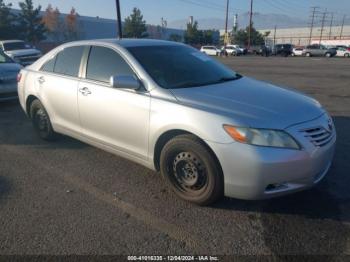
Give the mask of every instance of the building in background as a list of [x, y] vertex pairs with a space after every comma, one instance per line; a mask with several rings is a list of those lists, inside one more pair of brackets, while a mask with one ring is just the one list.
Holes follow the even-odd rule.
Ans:
[[[322, 39], [320, 42], [321, 32], [321, 27], [314, 27], [312, 36], [311, 40], [311, 44], [316, 44], [320, 43], [326, 45], [350, 45], [350, 26], [346, 24], [343, 28], [343, 32], [341, 26], [333, 26], [330, 33], [330, 27], [324, 27], [322, 35]], [[276, 29], [276, 44], [288, 43], [299, 46], [304, 46], [309, 45], [310, 41], [310, 27], [299, 27], [301, 28]], [[274, 29], [266, 29], [258, 31], [262, 34], [267, 31], [270, 31], [271, 33], [268, 38], [268, 43], [273, 46], [274, 38]]]

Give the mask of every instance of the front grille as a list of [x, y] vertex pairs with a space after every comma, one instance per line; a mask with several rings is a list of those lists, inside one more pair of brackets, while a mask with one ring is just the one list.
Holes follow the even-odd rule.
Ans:
[[321, 147], [329, 143], [332, 139], [334, 135], [334, 130], [333, 126], [331, 122], [329, 122], [327, 126], [328, 127], [317, 127], [306, 129], [301, 130], [306, 138], [312, 143], [316, 146]]

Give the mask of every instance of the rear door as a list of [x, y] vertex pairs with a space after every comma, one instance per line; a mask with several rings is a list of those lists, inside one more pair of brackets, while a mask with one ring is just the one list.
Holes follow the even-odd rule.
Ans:
[[80, 126], [77, 99], [77, 95], [79, 80], [79, 75], [81, 68], [81, 63], [83, 52], [86, 47], [84, 46], [75, 46], [73, 47], [68, 47], [58, 53], [58, 54], [43, 65], [35, 80], [39, 89], [40, 96], [41, 101], [44, 105], [50, 116], [51, 121], [55, 129], [63, 130], [61, 129], [67, 129], [71, 131], [78, 132], [81, 130]]
[[147, 159], [148, 155], [148, 138], [150, 107], [150, 96], [148, 92], [113, 88], [110, 85], [110, 77], [120, 75], [136, 75], [133, 70], [120, 54], [114, 50], [107, 47], [97, 46], [92, 46], [88, 56], [84, 79], [79, 84], [78, 100], [81, 123], [83, 130], [83, 134], [90, 139], [102, 144], [107, 145], [117, 150], [142, 159]]

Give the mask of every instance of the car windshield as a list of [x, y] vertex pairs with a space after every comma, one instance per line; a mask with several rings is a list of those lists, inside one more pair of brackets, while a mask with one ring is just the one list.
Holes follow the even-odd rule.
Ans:
[[128, 51], [133, 55], [158, 85], [166, 89], [184, 88], [201, 86], [236, 80], [242, 76], [240, 76], [217, 61], [191, 47], [170, 45], [160, 45], [158, 46], [145, 46], [127, 47]]
[[0, 63], [13, 63], [12, 59], [10, 58], [2, 52], [0, 50]]
[[3, 43], [4, 50], [6, 51], [19, 50], [23, 49], [27, 49], [27, 47], [25, 43], [23, 42], [9, 42], [7, 43]]

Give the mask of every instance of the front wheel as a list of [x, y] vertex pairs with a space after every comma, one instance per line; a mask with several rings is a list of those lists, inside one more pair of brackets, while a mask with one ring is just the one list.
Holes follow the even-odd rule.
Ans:
[[36, 100], [32, 102], [30, 109], [30, 115], [32, 122], [34, 128], [37, 133], [41, 139], [49, 141], [55, 140], [57, 136], [52, 127], [51, 122], [49, 116], [41, 102], [38, 100]]
[[311, 57], [311, 53], [306, 53], [305, 56], [307, 57]]
[[214, 202], [224, 195], [224, 185], [222, 171], [213, 155], [204, 143], [194, 136], [190, 135], [180, 135], [170, 140], [164, 147], [161, 153], [160, 160], [160, 169], [161, 173], [173, 191], [181, 198], [187, 201], [200, 205], [208, 205]]
[[330, 56], [331, 58], [331, 54], [330, 53], [326, 53], [326, 55], [325, 56], [329, 58]]
[[348, 53], [347, 52], [344, 56], [348, 58], [350, 57], [350, 54]]

